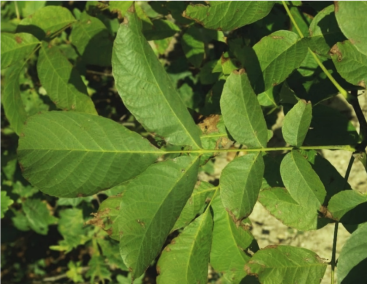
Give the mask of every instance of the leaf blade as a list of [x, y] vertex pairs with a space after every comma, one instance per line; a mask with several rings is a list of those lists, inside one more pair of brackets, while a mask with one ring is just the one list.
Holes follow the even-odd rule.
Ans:
[[300, 99], [297, 104], [287, 113], [284, 119], [282, 130], [283, 136], [286, 142], [290, 145], [299, 147], [302, 146], [304, 140], [307, 134], [309, 127], [311, 123], [312, 115], [312, 107], [311, 103], [308, 103]]
[[[53, 111], [30, 117], [24, 130], [24, 136], [19, 139], [18, 158], [23, 168], [23, 175], [34, 185], [44, 192], [48, 194], [60, 197], [73, 197], [90, 195], [119, 184], [134, 177], [143, 171], [160, 156], [160, 151], [139, 135], [128, 130], [119, 124], [105, 118], [89, 114], [74, 112], [57, 112]], [[101, 163], [105, 163], [106, 168], [97, 167]]]
[[209, 259], [212, 237], [213, 220], [210, 210], [207, 210], [184, 229], [184, 231], [169, 244], [163, 251], [157, 265], [157, 270], [159, 271], [159, 275], [157, 279], [157, 283], [205, 283], [207, 280]]
[[[164, 137], [169, 143], [177, 145], [189, 145], [196, 149], [200, 149], [200, 131], [192, 119], [188, 111], [172, 83], [170, 79], [142, 34], [141, 29], [141, 22], [134, 13], [127, 12], [126, 21], [120, 27], [113, 47], [112, 64], [117, 89], [126, 106], [134, 115], [139, 122], [149, 131], [154, 132], [158, 135]], [[138, 100], [137, 98], [145, 98]]]
[[221, 108], [224, 122], [229, 132], [238, 143], [254, 148], [266, 148], [268, 135], [266, 124], [262, 111], [256, 96], [251, 87], [250, 83], [246, 74], [242, 70], [239, 72], [234, 72], [227, 78], [220, 101]]
[[[168, 160], [153, 165], [140, 175], [129, 183], [128, 187], [122, 198], [118, 219], [120, 239], [120, 252], [124, 262], [132, 273], [134, 277], [139, 277], [159, 253], [168, 235], [191, 193], [195, 184], [198, 171], [199, 157], [182, 156], [173, 160]], [[152, 185], [152, 179], [155, 181]]]
[[41, 82], [51, 99], [56, 105], [58, 108], [83, 112], [94, 114], [97, 114], [92, 100], [88, 95], [86, 87], [76, 69], [72, 67], [71, 63], [65, 58], [57, 47], [48, 47], [48, 44], [44, 42], [42, 46], [37, 64], [38, 75]]
[[265, 167], [261, 152], [257, 153], [250, 153], [236, 158], [227, 165], [223, 170], [220, 178], [221, 198], [223, 205], [235, 221], [239, 221], [250, 215], [257, 200], [261, 185]]

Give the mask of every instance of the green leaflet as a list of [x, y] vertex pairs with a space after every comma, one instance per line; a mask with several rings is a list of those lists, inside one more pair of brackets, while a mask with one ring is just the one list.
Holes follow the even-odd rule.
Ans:
[[312, 51], [320, 55], [329, 57], [329, 52], [333, 45], [338, 42], [345, 40], [345, 37], [341, 31], [336, 20], [334, 10], [334, 5], [330, 5], [318, 13], [313, 19], [309, 27], [310, 35], [310, 40], [309, 44]]
[[245, 269], [248, 274], [256, 276], [262, 284], [279, 284], [288, 283], [311, 284], [319, 284], [326, 270], [327, 264], [323, 262], [317, 254], [309, 250], [302, 248], [287, 246], [268, 246], [254, 254], [249, 262], [245, 265]]
[[18, 7], [22, 17], [26, 17], [31, 15], [37, 11], [38, 10], [45, 6], [46, 2], [47, 1], [18, 1]]
[[183, 15], [188, 18], [192, 19], [201, 24], [206, 28], [228, 31], [250, 24], [266, 16], [272, 8], [274, 4], [273, 2], [261, 1], [244, 2], [240, 1], [212, 1], [207, 6], [200, 4], [192, 4], [187, 7]]
[[1, 69], [4, 69], [9, 66], [30, 56], [35, 47], [40, 43], [37, 38], [36, 38], [30, 34], [24, 33], [13, 34], [7, 33], [1, 33]]
[[335, 5], [335, 15], [339, 26], [341, 30], [344, 34], [353, 44], [357, 50], [367, 56], [367, 35], [365, 31], [367, 30], [367, 22], [365, 16], [367, 13], [367, 2], [365, 1], [360, 2], [338, 1]]
[[257, 200], [261, 185], [265, 167], [261, 152], [256, 153], [250, 153], [240, 157], [238, 157], [231, 161], [223, 170], [221, 174], [220, 180], [221, 198], [223, 205], [236, 223], [250, 215]]
[[186, 226], [194, 219], [196, 215], [202, 213], [207, 200], [218, 188], [206, 182], [201, 182], [194, 190], [191, 196], [188, 200], [179, 217], [171, 231], [173, 231]]
[[20, 93], [19, 78], [24, 66], [22, 65], [15, 65], [6, 70], [4, 78], [4, 88], [1, 99], [4, 109], [5, 114], [11, 126], [18, 135], [20, 135], [27, 117], [27, 114], [24, 107]]
[[367, 273], [366, 269], [367, 261], [367, 223], [362, 225], [355, 231], [353, 233], [346, 242], [342, 249], [338, 259], [337, 272], [338, 270], [338, 284], [346, 284], [363, 283], [367, 278]]
[[71, 12], [66, 8], [59, 6], [47, 6], [38, 10], [33, 14], [22, 20], [19, 24], [17, 28], [17, 32], [23, 32], [32, 34], [36, 37], [41, 40], [50, 37], [57, 32], [67, 27], [75, 21], [75, 19]]
[[66, 110], [72, 110], [94, 114], [97, 114], [93, 102], [89, 96], [88, 97], [87, 89], [78, 72], [56, 46], [51, 48], [46, 42], [43, 42], [39, 57], [37, 64], [37, 70], [39, 78], [48, 95], [58, 108]]
[[365, 193], [364, 195], [356, 191], [352, 190], [346, 190], [340, 192], [333, 196], [331, 198], [328, 205], [328, 209], [332, 215], [336, 220], [340, 221], [345, 214], [353, 209], [359, 205], [365, 203], [367, 203], [367, 196]]
[[123, 126], [111, 120], [94, 115], [75, 112], [57, 112], [53, 111], [33, 116], [29, 118], [19, 141], [18, 158], [23, 170], [23, 175], [35, 186], [45, 193], [60, 197], [76, 197], [92, 195], [102, 190], [110, 188], [134, 177], [142, 172], [160, 156], [160, 152], [146, 140], [136, 133], [130, 131]]
[[326, 194], [325, 188], [320, 179], [309, 163], [297, 150], [293, 150], [284, 157], [281, 163], [280, 170], [283, 182], [291, 196], [298, 204], [307, 204], [307, 207], [312, 208], [314, 211], [319, 210], [324, 201]]
[[15, 202], [8, 196], [6, 191], [1, 191], [1, 218], [3, 218], [5, 213], [8, 209], [9, 206]]
[[79, 21], [73, 25], [72, 31], [70, 37], [71, 42], [77, 49], [77, 50], [87, 64], [97, 65], [102, 66], [110, 66], [111, 64], [112, 50], [113, 42], [110, 34], [105, 25], [102, 21], [95, 17], [91, 16], [84, 11], [80, 16]]
[[23, 203], [22, 207], [27, 219], [29, 227], [38, 233], [43, 235], [47, 235], [48, 231], [48, 226], [57, 222], [57, 218], [51, 215], [47, 207], [46, 203], [44, 203], [39, 199], [28, 199]]
[[124, 263], [120, 255], [119, 248], [119, 242], [115, 240], [98, 238], [97, 241], [99, 246], [100, 246], [104, 256], [105, 256], [107, 260], [110, 265], [115, 265], [120, 269], [126, 271], [128, 271], [128, 269]]
[[323, 227], [328, 224], [328, 220], [319, 217], [318, 211], [309, 206], [305, 203], [299, 204], [294, 200], [285, 188], [274, 187], [276, 188], [268, 188], [260, 192], [259, 197], [259, 201], [270, 213], [284, 224], [293, 228], [295, 228], [301, 231], [315, 230]]
[[181, 41], [182, 48], [188, 61], [196, 67], [200, 67], [202, 62], [204, 58], [205, 51], [205, 47], [204, 43], [201, 39], [202, 33], [200, 29], [199, 29], [195, 26], [190, 26], [185, 32], [182, 36]]
[[367, 84], [367, 54], [364, 54], [358, 51], [354, 45], [348, 40], [341, 43], [339, 42], [331, 49], [330, 53], [335, 66], [339, 74], [347, 81], [352, 84], [361, 86], [362, 88], [366, 88]]
[[215, 198], [211, 204], [214, 212], [214, 218], [213, 237], [210, 258], [210, 263], [216, 271], [220, 271], [226, 281], [225, 283], [239, 283], [242, 278], [246, 276], [246, 273], [243, 268], [246, 262], [251, 258], [245, 251], [249, 249], [255, 252], [258, 248], [257, 244], [252, 235], [249, 229], [250, 225], [250, 221], [247, 219], [243, 221], [237, 227], [223, 206], [219, 196]]
[[134, 1], [112, 1], [110, 2], [109, 3], [109, 10], [112, 12], [117, 12], [117, 11], [121, 13], [121, 16], [124, 16], [127, 10], [132, 6], [133, 2]]
[[293, 70], [299, 67], [306, 56], [308, 51], [307, 47], [308, 41], [306, 38], [300, 39], [297, 34], [289, 31], [280, 30], [262, 38], [259, 42], [254, 45], [253, 49], [257, 57], [257, 62], [255, 59], [251, 60], [249, 64], [245, 64], [245, 69], [253, 69], [248, 71], [250, 75], [252, 72], [256, 74], [249, 76], [252, 85], [256, 93], [260, 93], [267, 90], [272, 87], [281, 83], [291, 74]]
[[312, 116], [312, 105], [303, 100], [299, 100], [297, 104], [286, 114], [283, 125], [282, 130], [283, 136], [285, 140], [289, 145], [298, 147], [302, 146], [304, 140], [308, 131], [311, 122]]
[[197, 177], [199, 162], [199, 157], [182, 156], [172, 160], [168, 160], [153, 165], [129, 183], [126, 191], [123, 195], [120, 207], [120, 213], [117, 220], [119, 225], [120, 245], [120, 252], [124, 262], [131, 272], [134, 278], [140, 276], [155, 258], [160, 251], [169, 233], [185, 205], [193, 190]]
[[237, 142], [252, 148], [266, 148], [268, 135], [266, 123], [262, 111], [255, 94], [251, 86], [249, 80], [243, 69], [239, 72], [235, 71], [228, 77], [224, 86], [220, 102], [224, 122], [229, 132]]
[[172, 241], [169, 245], [165, 247], [161, 255], [157, 264], [157, 270], [159, 274], [157, 279], [157, 283], [167, 284], [180, 283], [207, 283], [208, 267], [212, 238], [213, 220], [212, 213], [208, 207], [205, 212], [184, 229], [182, 233]]
[[164, 137], [168, 143], [178, 145], [189, 145], [196, 149], [200, 148], [200, 131], [195, 124], [182, 100], [179, 96], [174, 85], [142, 34], [141, 29], [141, 22], [134, 13], [127, 12], [125, 21], [120, 27], [118, 31], [113, 50], [112, 61], [113, 72], [117, 89], [125, 105], [142, 125], [149, 131], [154, 132], [159, 136]]

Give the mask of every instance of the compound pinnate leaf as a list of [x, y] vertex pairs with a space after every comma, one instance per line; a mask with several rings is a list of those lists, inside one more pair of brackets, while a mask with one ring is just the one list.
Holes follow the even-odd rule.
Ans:
[[7, 33], [1, 33], [1, 70], [21, 60], [25, 59], [30, 56], [35, 47], [40, 43], [37, 38], [30, 34], [24, 33], [13, 34]]
[[121, 125], [115, 122], [105, 118], [89, 114], [74, 112], [57, 112], [53, 111], [33, 116], [28, 119], [20, 138], [18, 150], [18, 158], [23, 169], [23, 175], [35, 186], [45, 193], [60, 197], [76, 197], [92, 195], [100, 191], [113, 187], [138, 175], [142, 172], [160, 156], [160, 151], [154, 147], [146, 140], [136, 133], [132, 132]]
[[113, 74], [116, 81], [116, 87], [125, 105], [142, 125], [149, 131], [154, 132], [159, 136], [164, 137], [168, 143], [179, 145], [189, 145], [196, 149], [200, 148], [200, 131], [194, 122], [171, 80], [141, 32], [141, 22], [134, 13], [127, 12], [124, 23], [119, 28], [114, 45], [112, 59]]
[[132, 273], [134, 278], [140, 276], [155, 258], [159, 253], [170, 231], [174, 225], [192, 192], [197, 178], [199, 162], [199, 157], [182, 156], [172, 160], [168, 160], [153, 165], [129, 183], [126, 191], [123, 195], [120, 207], [120, 213], [117, 220], [119, 225], [120, 245], [120, 252], [124, 262]]
[[245, 265], [245, 269], [248, 274], [256, 276], [262, 284], [276, 284], [289, 283], [312, 284], [319, 284], [326, 270], [327, 264], [322, 261], [318, 255], [311, 251], [303, 248], [288, 246], [268, 246], [254, 254], [249, 262]]
[[189, 224], [195, 217], [199, 213], [203, 212], [206, 200], [219, 188], [215, 187], [209, 183], [205, 182], [201, 182], [200, 185], [195, 188], [191, 196], [187, 202], [174, 226], [171, 231], [176, 230]]
[[338, 273], [338, 284], [345, 284], [364, 283], [367, 278], [367, 272], [366, 268], [367, 262], [367, 222], [358, 228], [350, 237], [346, 242], [341, 251], [338, 261], [337, 269]]
[[46, 37], [50, 37], [57, 32], [65, 28], [74, 22], [75, 22], [75, 19], [71, 12], [66, 8], [59, 6], [47, 6], [40, 9], [33, 14], [22, 20], [19, 24], [17, 28], [17, 32], [23, 32], [30, 33], [37, 37], [40, 40]]
[[5, 217], [4, 216], [4, 214], [8, 209], [8, 208], [14, 201], [10, 198], [7, 196], [7, 192], [5, 191], [1, 191], [1, 218]]
[[[256, 93], [260, 93], [270, 88], [283, 82], [293, 71], [295, 69], [299, 67], [306, 56], [308, 51], [307, 38], [300, 39], [296, 33], [283, 30], [279, 30], [263, 38], [256, 44], [253, 47], [257, 57], [259, 66], [262, 72], [258, 72], [257, 76], [254, 76], [254, 82], [251, 81]], [[245, 66], [245, 68], [258, 68], [258, 66]], [[253, 59], [251, 64], [254, 64]]]
[[23, 203], [23, 207], [22, 207], [28, 221], [28, 225], [36, 232], [43, 235], [47, 235], [48, 231], [48, 226], [57, 222], [57, 218], [51, 215], [49, 210], [46, 205], [47, 204], [38, 199], [28, 199]]
[[230, 283], [239, 283], [242, 278], [246, 276], [246, 273], [243, 268], [247, 261], [250, 260], [250, 256], [245, 252], [248, 248], [255, 252], [258, 248], [257, 244], [252, 235], [249, 229], [251, 225], [248, 219], [244, 220], [237, 227], [223, 206], [220, 197], [216, 197], [211, 204], [214, 212], [214, 222], [212, 246], [210, 256], [210, 263], [216, 271], [220, 271], [223, 275], [224, 279]]
[[314, 210], [319, 210], [324, 201], [326, 194], [325, 188], [322, 182], [305, 157], [300, 154], [297, 150], [293, 150], [284, 157], [281, 163], [280, 170], [281, 176], [284, 184], [293, 199], [299, 204], [307, 204], [307, 207], [311, 208]]
[[185, 17], [192, 19], [209, 29], [215, 29], [227, 31], [235, 29], [252, 23], [268, 15], [274, 4], [273, 2], [261, 1], [246, 2], [236, 1], [211, 1], [207, 6], [200, 4], [189, 5], [184, 13]]
[[332, 59], [337, 70], [342, 77], [347, 81], [352, 84], [361, 86], [363, 88], [367, 88], [367, 53], [366, 55], [359, 52], [352, 43], [348, 40], [341, 43], [339, 42], [333, 46], [333, 47], [330, 51]]
[[181, 42], [182, 48], [188, 61], [196, 67], [200, 67], [202, 62], [204, 58], [205, 50], [204, 42], [201, 40], [202, 34], [201, 30], [194, 26], [190, 26], [185, 32], [182, 36]]
[[102, 21], [95, 17], [91, 16], [84, 11], [80, 16], [79, 21], [73, 25], [72, 31], [70, 37], [71, 42], [75, 47], [86, 63], [94, 65], [105, 66], [110, 66], [111, 64], [112, 49], [113, 43], [110, 34], [105, 25]]
[[19, 79], [20, 75], [23, 70], [23, 65], [14, 65], [6, 70], [3, 82], [4, 82], [4, 88], [1, 99], [4, 109], [5, 114], [11, 126], [15, 132], [19, 135], [23, 129], [24, 123], [27, 118], [27, 114], [24, 107], [21, 96], [19, 83]]
[[365, 20], [365, 16], [367, 13], [367, 2], [365, 1], [358, 2], [350, 1], [339, 1], [335, 3], [335, 15], [340, 28], [343, 33], [358, 50], [365, 55], [367, 55], [367, 35], [365, 31], [367, 30], [367, 21]]
[[211, 211], [208, 208], [205, 212], [184, 229], [182, 233], [171, 242], [163, 251], [157, 264], [157, 268], [159, 275], [157, 279], [157, 283], [167, 284], [176, 283], [206, 283], [208, 274], [208, 266], [212, 239], [213, 219]]
[[315, 230], [321, 228], [329, 223], [326, 219], [320, 218], [318, 212], [313, 208], [308, 207], [307, 204], [299, 204], [293, 199], [285, 188], [275, 187], [277, 188], [268, 188], [261, 191], [259, 195], [259, 201], [270, 213], [284, 224], [293, 228], [295, 228], [301, 231]]
[[289, 145], [298, 147], [302, 146], [304, 140], [306, 136], [311, 123], [312, 115], [312, 105], [303, 100], [299, 100], [297, 104], [287, 113], [284, 119], [284, 123], [282, 129], [283, 136], [285, 140]]
[[338, 220], [339, 221], [345, 214], [359, 205], [363, 203], [367, 203], [367, 196], [365, 193], [364, 195], [353, 190], [346, 190], [338, 193], [331, 197], [331, 198], [328, 204], [328, 209], [332, 215], [334, 219]]
[[260, 106], [256, 96], [252, 88], [249, 79], [242, 68], [239, 72], [235, 71], [228, 77], [224, 86], [220, 102], [224, 122], [229, 132], [237, 142], [252, 148], [266, 148], [268, 135], [266, 123]]
[[97, 114], [92, 100], [88, 95], [86, 87], [77, 71], [60, 51], [57, 47], [49, 47], [47, 43], [44, 42], [40, 51], [39, 58], [37, 64], [37, 71], [41, 83], [46, 90], [48, 95], [58, 108], [66, 110], [72, 110], [94, 114]]
[[262, 153], [258, 152], [259, 153], [250, 153], [236, 158], [227, 165], [222, 171], [220, 179], [221, 199], [224, 206], [236, 223], [238, 222], [250, 215], [257, 200], [261, 186], [265, 168]]
[[345, 37], [341, 31], [336, 20], [334, 10], [334, 5], [330, 5], [318, 13], [313, 19], [309, 27], [310, 39], [310, 47], [312, 51], [320, 55], [324, 56], [328, 56], [329, 51], [335, 43], [345, 40]]

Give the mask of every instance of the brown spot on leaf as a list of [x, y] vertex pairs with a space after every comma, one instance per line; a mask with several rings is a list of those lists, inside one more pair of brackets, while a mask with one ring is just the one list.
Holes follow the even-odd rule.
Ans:
[[165, 251], [170, 252], [172, 250], [167, 246], [165, 249]]
[[247, 264], [245, 264], [244, 268], [245, 272], [249, 275], [251, 275], [251, 269], [249, 265]]
[[241, 69], [237, 71], [238, 70], [234, 70], [233, 73], [236, 74], [240, 75], [245, 74], [246, 74], [246, 70], [243, 68], [241, 68]]
[[24, 133], [20, 133], [20, 137], [25, 137], [25, 134]]
[[16, 36], [15, 39], [18, 44], [22, 43], [22, 38], [18, 36]]
[[361, 88], [366, 88], [366, 84], [365, 81], [361, 80], [363, 81], [358, 82], [358, 84], [356, 85], [363, 87]]
[[71, 109], [74, 110], [75, 110], [75, 105], [71, 105]]
[[77, 197], [84, 197], [84, 194], [80, 193], [79, 194], [78, 192]]
[[158, 274], [160, 274], [160, 266], [157, 265], [156, 268]]
[[218, 131], [217, 125], [220, 119], [220, 115], [210, 115], [210, 116], [206, 118], [200, 123], [198, 125], [202, 131], [203, 133], [207, 134]]
[[322, 205], [319, 210], [319, 211], [323, 217], [335, 220], [331, 213], [327, 208], [326, 206]]
[[87, 21], [87, 24], [91, 24], [91, 20], [89, 18]]
[[336, 14], [339, 10], [339, 6], [338, 1], [334, 1], [335, 11]]
[[131, 13], [135, 13], [135, 9], [134, 2], [129, 8], [127, 11]]
[[22, 173], [24, 171], [24, 167], [23, 167], [22, 163], [19, 162], [19, 165]]
[[330, 50], [330, 52], [329, 52], [331, 56], [336, 55], [337, 55], [337, 60], [340, 61], [342, 60], [342, 54], [337, 45], [336, 43]]
[[264, 248], [265, 249], [273, 249], [278, 247], [278, 245], [269, 245]]
[[46, 32], [46, 36], [48, 36], [52, 33], [49, 31], [48, 31]]

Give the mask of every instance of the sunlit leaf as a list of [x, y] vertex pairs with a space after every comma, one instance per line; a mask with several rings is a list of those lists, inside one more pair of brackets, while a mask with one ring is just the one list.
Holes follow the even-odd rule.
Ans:
[[144, 172], [129, 183], [128, 187], [121, 200], [120, 211], [117, 221], [119, 225], [120, 247], [120, 251], [124, 262], [132, 273], [134, 278], [141, 275], [159, 253], [169, 233], [185, 205], [186, 202], [192, 193], [198, 172], [199, 158], [195, 157], [182, 156], [173, 160], [169, 160], [152, 165]]
[[157, 264], [157, 268], [159, 275], [157, 278], [157, 283], [206, 283], [208, 275], [208, 266], [211, 246], [213, 223], [212, 214], [208, 208], [205, 212], [184, 229], [182, 233], [172, 241], [169, 245], [165, 247], [161, 255]]
[[250, 24], [266, 16], [270, 11], [274, 4], [273, 2], [261, 1], [246, 2], [236, 1], [212, 1], [208, 5], [198, 4], [193, 4], [189, 5], [184, 13], [185, 17], [192, 19], [201, 24], [205, 27], [211, 29], [215, 29], [227, 31], [238, 28], [242, 26]]
[[[23, 131], [24, 135], [19, 139], [18, 157], [23, 169], [23, 175], [35, 186], [45, 193], [60, 197], [74, 197], [87, 196], [112, 187], [132, 178], [144, 171], [160, 155], [160, 151], [151, 145], [137, 133], [132, 132], [121, 125], [108, 119], [94, 115], [75, 112], [49, 112], [42, 114], [36, 115], [29, 118]], [[103, 164], [108, 166], [99, 167]]]
[[311, 122], [312, 116], [312, 104], [308, 103], [303, 100], [299, 100], [297, 104], [287, 113], [284, 119], [282, 130], [283, 136], [285, 141], [290, 145], [299, 147], [302, 146], [304, 140], [306, 136]]
[[249, 153], [243, 156], [236, 158], [227, 165], [223, 170], [221, 174], [220, 181], [221, 198], [223, 205], [234, 220], [234, 221], [238, 222], [250, 215], [257, 200], [261, 185], [264, 172], [264, 164], [261, 152], [256, 153]]
[[248, 274], [256, 276], [262, 284], [271, 284], [294, 283], [300, 281], [302, 283], [319, 284], [326, 270], [327, 264], [323, 262], [317, 254], [309, 250], [302, 248], [287, 246], [268, 246], [254, 254], [249, 262], [245, 265], [245, 269]]
[[142, 125], [148, 130], [166, 139], [169, 143], [177, 145], [188, 145], [194, 148], [200, 148], [200, 131], [195, 124], [169, 77], [141, 32], [141, 22], [134, 13], [127, 12], [125, 21], [120, 27], [114, 45], [112, 63], [114, 77], [116, 81], [116, 87], [125, 105]]
[[262, 111], [255, 94], [251, 87], [250, 82], [244, 70], [239, 71], [241, 72], [234, 72], [228, 77], [224, 86], [220, 102], [224, 122], [229, 132], [238, 143], [243, 144], [249, 147], [261, 148], [266, 147], [268, 135], [266, 124]]
[[50, 47], [45, 41], [42, 46], [37, 64], [37, 70], [41, 83], [46, 90], [48, 95], [57, 107], [66, 110], [72, 110], [94, 114], [96, 114], [96, 111], [93, 102], [88, 95], [86, 86], [84, 84], [78, 72], [62, 54], [58, 48], [59, 47]]

